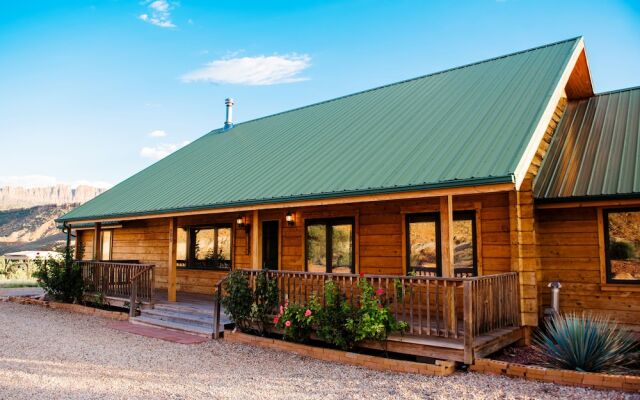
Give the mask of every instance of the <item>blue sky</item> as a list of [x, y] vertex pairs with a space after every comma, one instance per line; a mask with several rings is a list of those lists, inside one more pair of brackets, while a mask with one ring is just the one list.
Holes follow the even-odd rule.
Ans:
[[234, 121], [239, 122], [369, 88], [583, 34], [596, 92], [640, 85], [640, 2], [591, 1], [472, 1], [468, 2], [392, 1], [178, 1], [0, 1], [0, 146], [3, 151], [0, 184], [39, 186], [54, 183], [113, 184], [144, 168], [162, 155], [223, 124], [225, 96], [235, 98]]

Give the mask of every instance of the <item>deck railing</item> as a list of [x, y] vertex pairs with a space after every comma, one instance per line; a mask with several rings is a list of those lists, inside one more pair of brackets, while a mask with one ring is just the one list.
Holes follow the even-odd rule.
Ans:
[[76, 263], [80, 266], [86, 293], [98, 293], [102, 296], [107, 297], [112, 297], [130, 301], [130, 309], [135, 310], [135, 306], [141, 302], [153, 304], [154, 298], [154, 265], [125, 262], [93, 261], [77, 261]]
[[[322, 303], [324, 294], [324, 283], [329, 280], [335, 282], [346, 296], [347, 301], [357, 305], [359, 293], [358, 280], [363, 279], [370, 283], [375, 289], [384, 289], [384, 295], [395, 318], [408, 324], [407, 334], [412, 336], [445, 338], [464, 342], [466, 351], [471, 351], [475, 338], [500, 328], [519, 327], [519, 310], [517, 273], [508, 273], [477, 277], [450, 278], [423, 276], [366, 275], [317, 273], [288, 271], [266, 271], [267, 277], [277, 281], [281, 304], [286, 300], [293, 303], [303, 304], [308, 302], [313, 294]], [[240, 270], [247, 276], [251, 285], [255, 285], [255, 279], [261, 270]], [[222, 280], [217, 286], [216, 296], [222, 295], [223, 287]]]

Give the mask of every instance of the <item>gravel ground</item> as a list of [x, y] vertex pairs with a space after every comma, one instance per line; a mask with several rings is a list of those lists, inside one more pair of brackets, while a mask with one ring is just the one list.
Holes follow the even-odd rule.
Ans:
[[640, 399], [640, 395], [598, 391], [470, 373], [458, 373], [449, 377], [431, 377], [409, 374], [385, 373], [304, 358], [297, 355], [216, 341], [195, 345], [181, 345], [112, 330], [106, 326], [110, 322], [96, 317], [12, 303], [0, 303], [0, 399], [83, 399], [87, 398], [110, 399], [212, 399], [284, 398], [288, 399], [405, 398], [426, 399]]

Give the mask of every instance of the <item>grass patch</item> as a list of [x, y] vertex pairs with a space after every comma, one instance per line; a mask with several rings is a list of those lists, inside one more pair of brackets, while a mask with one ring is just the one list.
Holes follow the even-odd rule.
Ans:
[[7, 281], [0, 280], [0, 288], [12, 288], [33, 287], [37, 287], [38, 285], [36, 281], [34, 280], [5, 280]]

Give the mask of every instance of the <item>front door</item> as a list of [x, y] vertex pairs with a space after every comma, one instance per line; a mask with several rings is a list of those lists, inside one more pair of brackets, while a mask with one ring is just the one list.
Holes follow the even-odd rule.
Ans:
[[279, 232], [279, 221], [262, 221], [262, 265], [264, 269], [278, 270]]

